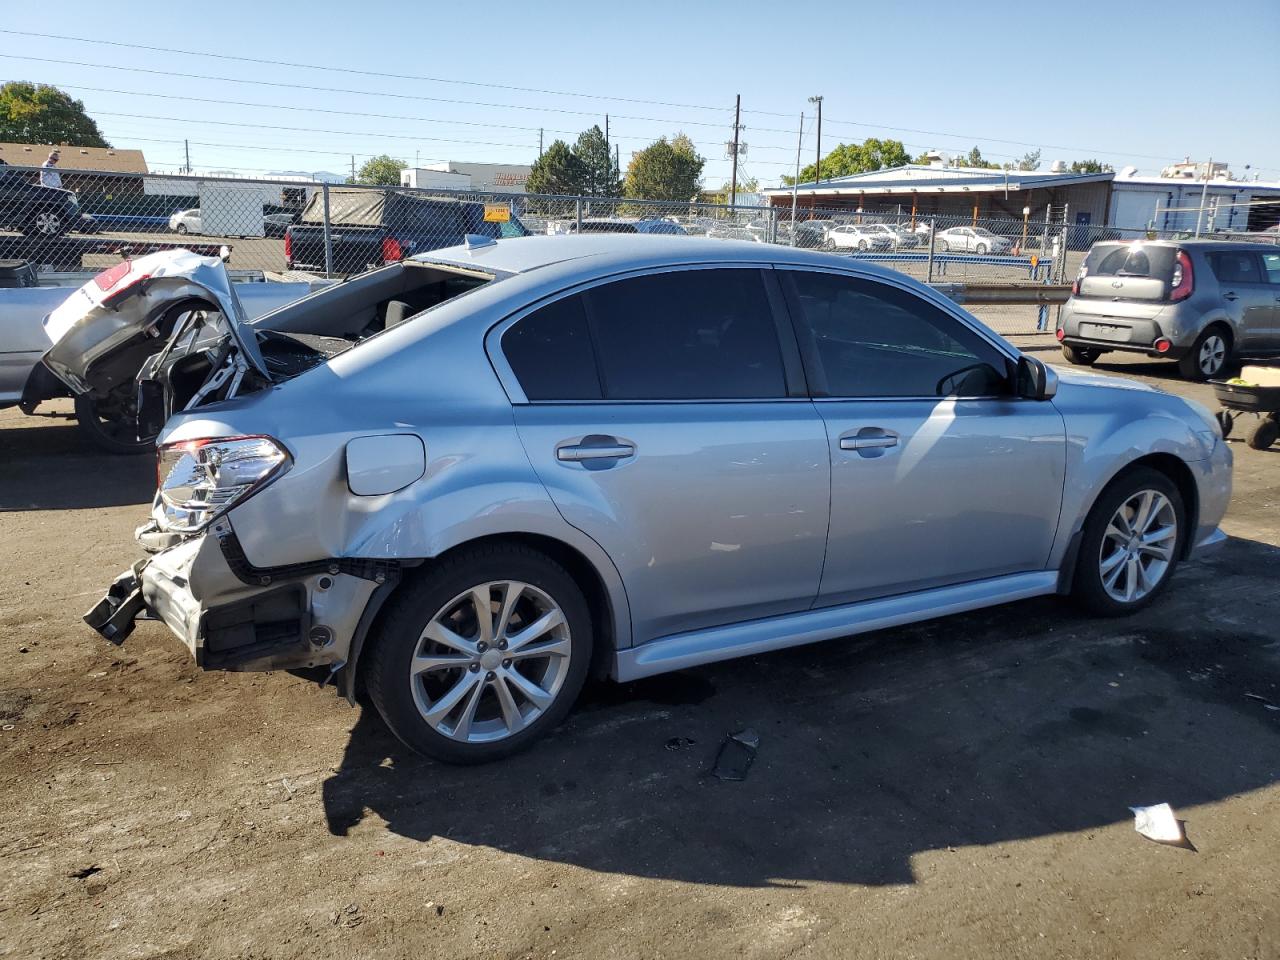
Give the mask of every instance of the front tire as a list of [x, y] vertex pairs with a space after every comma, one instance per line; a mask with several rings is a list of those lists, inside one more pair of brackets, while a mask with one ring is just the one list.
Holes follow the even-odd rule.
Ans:
[[592, 656], [593, 640], [590, 611], [582, 592], [565, 569], [541, 553], [519, 545], [503, 544], [466, 549], [434, 566], [424, 577], [402, 586], [392, 603], [367, 665], [366, 680], [373, 703], [396, 736], [413, 750], [447, 763], [472, 764], [495, 760], [523, 750], [563, 721], [584, 685]]
[[1185, 379], [1196, 382], [1200, 382], [1220, 376], [1228, 369], [1232, 361], [1232, 342], [1230, 334], [1221, 326], [1213, 325], [1202, 332], [1186, 355], [1179, 360], [1179, 371]]
[[985, 255], [988, 251], [987, 245], [983, 243], [978, 243], [975, 248], [975, 253], [978, 255]]
[[180, 235], [185, 235], [188, 233], [188, 229], [185, 224], [179, 223], [176, 228], [176, 232]]
[[1123, 616], [1137, 611], [1151, 603], [1166, 586], [1176, 567], [1185, 536], [1185, 508], [1177, 487], [1166, 475], [1145, 466], [1124, 473], [1104, 490], [1089, 513], [1083, 529], [1072, 590], [1074, 598], [1089, 611], [1099, 616]]
[[1101, 355], [1099, 351], [1084, 349], [1071, 346], [1067, 344], [1062, 344], [1062, 351], [1065, 359], [1070, 363], [1074, 365], [1085, 366], [1092, 366]]

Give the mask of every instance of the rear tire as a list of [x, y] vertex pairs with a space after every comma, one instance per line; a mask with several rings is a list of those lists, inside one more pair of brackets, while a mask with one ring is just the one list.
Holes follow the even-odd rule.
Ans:
[[1100, 351], [1084, 349], [1071, 346], [1067, 344], [1062, 344], [1062, 351], [1066, 360], [1073, 365], [1086, 366], [1092, 366], [1101, 355]]
[[[583, 594], [565, 568], [535, 550], [515, 544], [477, 545], [440, 562], [425, 575], [402, 586], [392, 600], [364, 671], [372, 702], [396, 736], [410, 748], [435, 759], [454, 764], [475, 764], [495, 760], [525, 749], [559, 724], [567, 715], [586, 681], [593, 650], [592, 619]], [[560, 622], [518, 647], [520, 631], [558, 611]], [[489, 609], [488, 634], [482, 622], [477, 592]], [[527, 653], [553, 644], [559, 652], [542, 657]], [[514, 591], [510, 615], [502, 615]]]
[[188, 233], [188, 229], [185, 224], [179, 223], [176, 228], [176, 232], [180, 235], [185, 235]]
[[975, 246], [975, 253], [980, 256], [985, 255], [988, 251], [988, 247], [985, 243], [980, 243]]
[[1084, 524], [1072, 587], [1072, 597], [1087, 610], [1098, 616], [1122, 616], [1138, 611], [1151, 603], [1167, 585], [1174, 572], [1187, 534], [1185, 507], [1177, 487], [1166, 475], [1148, 467], [1138, 467], [1118, 477], [1100, 493]]
[[134, 402], [122, 394], [121, 389], [116, 395], [103, 399], [96, 398], [91, 394], [82, 394], [75, 397], [74, 406], [78, 429], [83, 437], [102, 451], [117, 455], [135, 455], [151, 452], [154, 448], [154, 437], [137, 439], [137, 413]]
[[1215, 324], [1205, 329], [1196, 340], [1188, 353], [1178, 361], [1179, 371], [1185, 380], [1200, 382], [1221, 376], [1230, 368], [1232, 361], [1232, 339], [1230, 334], [1224, 327]]

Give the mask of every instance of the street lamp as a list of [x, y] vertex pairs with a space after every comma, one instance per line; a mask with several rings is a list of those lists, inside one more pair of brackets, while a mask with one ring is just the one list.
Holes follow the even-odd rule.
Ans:
[[1025, 250], [1027, 241], [1028, 225], [1030, 210], [1030, 206], [1024, 206], [1023, 210], [1024, 220], [1024, 225], [1022, 235], [1022, 240], [1021, 247]]
[[822, 95], [808, 97], [808, 102], [816, 105], [817, 111], [817, 142], [815, 172], [815, 185], [821, 182], [821, 138], [822, 116], [822, 107], [823, 97]]

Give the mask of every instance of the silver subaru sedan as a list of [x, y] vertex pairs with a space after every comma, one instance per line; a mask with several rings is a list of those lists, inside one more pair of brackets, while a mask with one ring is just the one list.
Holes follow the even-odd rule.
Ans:
[[1230, 495], [1231, 456], [1210, 413], [1189, 401], [1125, 380], [1055, 371], [1013, 347], [935, 291], [891, 270], [794, 248], [679, 237], [607, 235], [481, 239], [375, 270], [249, 322], [235, 304], [178, 332], [144, 369], [139, 396], [165, 415], [152, 520], [137, 535], [149, 555], [120, 576], [85, 619], [110, 641], [122, 642], [139, 616], [163, 620], [207, 670], [326, 668], [349, 699], [360, 680], [390, 727], [409, 747], [450, 762], [485, 762], [525, 747], [559, 724], [593, 672], [621, 681], [1041, 595], [1066, 593], [1096, 615], [1126, 615], [1156, 600], [1181, 560], [1224, 539], [1218, 528]]

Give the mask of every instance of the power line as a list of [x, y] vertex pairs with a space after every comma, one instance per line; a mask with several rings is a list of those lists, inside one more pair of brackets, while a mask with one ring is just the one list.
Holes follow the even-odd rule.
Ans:
[[[66, 89], [71, 90], [192, 102], [266, 109], [321, 113], [335, 115], [365, 117], [388, 120], [460, 125], [527, 132], [544, 131], [573, 137], [580, 132], [562, 129], [413, 116], [376, 113], [297, 105], [253, 102], [197, 97], [186, 95], [92, 87], [73, 84], [61, 84]], [[614, 134], [613, 139], [645, 141], [650, 137]], [[697, 146], [711, 147], [718, 144], [708, 141], [693, 141]], [[787, 149], [768, 145], [757, 145], [757, 149]], [[453, 140], [441, 142], [477, 143], [477, 141]]]
[[[599, 117], [597, 112], [554, 107], [474, 101], [381, 91], [358, 90], [223, 76], [199, 74], [188, 71], [167, 71], [141, 67], [129, 67], [80, 61], [7, 54], [0, 54], [0, 58], [147, 74], [152, 75], [235, 83], [311, 91], [440, 103], [455, 105], [529, 111], [593, 117]], [[723, 122], [699, 121], [614, 114], [618, 118], [653, 123], [702, 126], [722, 128]]]
[[201, 50], [188, 50], [91, 38], [5, 29], [0, 29], [0, 33], [46, 39], [60, 40], [190, 56], [196, 56], [255, 64], [317, 70], [390, 79], [461, 85], [536, 94], [571, 97], [699, 110], [726, 111], [728, 107], [699, 104], [691, 104], [581, 92], [528, 87], [498, 83], [383, 72], [321, 64], [294, 62], [217, 53]]

